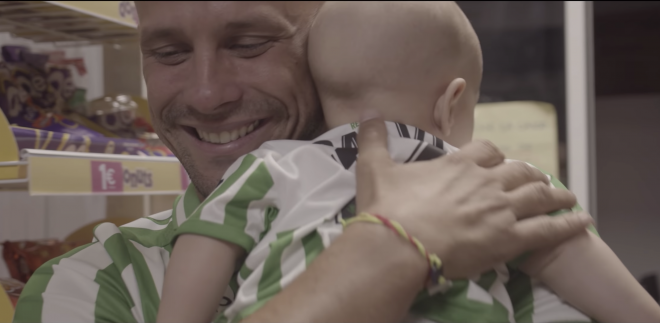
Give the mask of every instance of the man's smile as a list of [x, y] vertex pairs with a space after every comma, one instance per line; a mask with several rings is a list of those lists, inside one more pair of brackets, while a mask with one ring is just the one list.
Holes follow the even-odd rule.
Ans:
[[235, 141], [251, 133], [257, 128], [259, 124], [259, 119], [248, 124], [238, 125], [232, 126], [233, 128], [226, 127], [225, 130], [216, 129], [208, 130], [203, 129], [199, 128], [194, 128], [195, 132], [197, 133], [198, 139], [205, 142], [215, 144], [225, 144], [230, 142]]
[[260, 119], [252, 118], [248, 120], [228, 123], [224, 122], [215, 124], [206, 123], [202, 124], [182, 124], [181, 127], [187, 135], [185, 141], [188, 141], [188, 145], [194, 146], [202, 152], [216, 156], [230, 154], [234, 157], [235, 154], [244, 154], [256, 148], [262, 143], [271, 138], [266, 138], [274, 129], [266, 129], [271, 125], [270, 118], [262, 118]]

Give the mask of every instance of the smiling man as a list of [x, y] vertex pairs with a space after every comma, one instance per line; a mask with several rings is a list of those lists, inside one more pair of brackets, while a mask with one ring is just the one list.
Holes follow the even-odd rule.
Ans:
[[[319, 2], [303, 2], [294, 4], [283, 2], [203, 2], [199, 3], [173, 2], [166, 5], [139, 4], [141, 44], [144, 60], [144, 72], [154, 124], [161, 138], [181, 161], [202, 196], [206, 196], [213, 190], [228, 167], [239, 157], [257, 148], [265, 141], [284, 138], [311, 139], [325, 130], [318, 99], [308, 71], [305, 45], [308, 30]], [[195, 24], [181, 24], [185, 20]]]
[[[95, 240], [41, 266], [25, 287], [16, 309], [15, 322], [155, 322], [175, 231], [213, 190], [234, 160], [272, 139], [311, 139], [326, 130], [307, 62], [306, 38], [320, 2], [138, 2], [139, 29], [152, 118], [159, 136], [183, 163], [193, 183], [175, 202], [173, 209], [134, 221], [119, 228], [107, 222], [95, 228]], [[390, 210], [385, 215], [416, 232], [417, 238], [442, 258], [448, 278], [465, 278], [530, 249], [551, 246], [584, 231], [589, 216], [531, 217], [554, 210], [571, 207], [576, 201], [570, 192], [548, 188], [544, 174], [520, 164], [502, 164], [504, 156], [489, 143], [470, 143], [453, 155], [428, 162], [399, 165], [387, 160], [387, 136], [381, 119], [362, 122], [358, 136], [360, 155], [357, 165], [357, 209]], [[355, 224], [351, 226], [311, 263], [303, 274], [244, 321], [274, 321], [396, 321], [403, 317], [425, 280], [429, 265], [406, 242], [380, 226]], [[223, 249], [219, 257], [231, 260], [241, 256], [242, 248], [220, 241], [213, 242]], [[233, 301], [237, 286], [235, 277], [220, 288], [226, 290], [224, 302], [217, 308], [220, 312]], [[412, 190], [435, 193], [411, 197]], [[223, 265], [233, 271], [233, 260]], [[200, 268], [205, 264], [189, 264]]]

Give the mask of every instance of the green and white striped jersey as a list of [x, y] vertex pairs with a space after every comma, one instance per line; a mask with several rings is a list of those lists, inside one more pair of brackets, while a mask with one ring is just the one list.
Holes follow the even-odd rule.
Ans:
[[[246, 249], [250, 253], [239, 272], [235, 274], [218, 309], [218, 321], [239, 321], [259, 308], [302, 272], [343, 230], [337, 219], [353, 216], [353, 199], [355, 192], [354, 165], [357, 156], [356, 123], [334, 129], [316, 139], [313, 143], [287, 140], [267, 142], [258, 150], [239, 159], [227, 172], [218, 188], [201, 204], [192, 186], [175, 201], [174, 209], [137, 220], [119, 228], [107, 222], [95, 228], [94, 242], [76, 249], [43, 265], [30, 279], [19, 300], [14, 322], [155, 322], [165, 273], [175, 236], [184, 233], [200, 234], [232, 242]], [[456, 281], [446, 290], [421, 292], [415, 301], [407, 322], [590, 322], [588, 318], [563, 302], [544, 286], [515, 269], [515, 263], [510, 263], [468, 280]], [[456, 150], [417, 128], [395, 123], [388, 123], [390, 153], [395, 161], [404, 162], [434, 158]], [[563, 187], [558, 181], [552, 179], [554, 186]]]
[[[181, 226], [176, 234], [199, 234], [234, 243], [244, 248], [249, 253], [238, 275], [239, 290], [233, 303], [223, 314], [231, 321], [238, 321], [255, 311], [297, 277], [343, 230], [339, 218], [345, 219], [354, 216], [355, 176], [354, 169], [357, 156], [357, 123], [336, 128], [316, 139], [314, 143], [295, 141], [272, 141], [240, 159], [232, 166], [221, 184]], [[518, 322], [575, 321], [590, 322], [589, 318], [561, 301], [546, 289], [516, 269], [519, 260], [506, 264], [501, 264], [491, 271], [469, 280], [455, 281], [450, 288], [423, 291], [414, 303], [409, 320], [415, 322], [426, 320], [442, 322]], [[415, 127], [388, 122], [389, 150], [393, 160], [402, 163], [436, 158], [457, 149]], [[554, 185], [562, 185], [553, 179]]]

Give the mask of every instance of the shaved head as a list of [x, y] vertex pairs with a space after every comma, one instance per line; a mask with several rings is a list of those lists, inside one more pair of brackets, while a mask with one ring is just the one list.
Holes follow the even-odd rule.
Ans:
[[481, 52], [477, 37], [464, 14], [454, 2], [348, 2], [328, 2], [322, 7], [312, 28], [309, 46], [311, 68], [318, 88], [326, 88], [331, 92], [361, 92], [378, 90], [389, 91], [400, 91], [408, 89], [417, 89], [425, 84], [446, 81], [459, 76], [478, 86], [481, 67]]
[[466, 82], [463, 99], [474, 105], [478, 97], [482, 71], [482, 56], [478, 39], [468, 20], [455, 2], [405, 2], [401, 1], [363, 2], [342, 1], [338, 2], [327, 2], [321, 7], [311, 28], [308, 48], [310, 68], [323, 106], [330, 105], [334, 106], [355, 107], [385, 102], [416, 103], [430, 108], [455, 78], [463, 78]]

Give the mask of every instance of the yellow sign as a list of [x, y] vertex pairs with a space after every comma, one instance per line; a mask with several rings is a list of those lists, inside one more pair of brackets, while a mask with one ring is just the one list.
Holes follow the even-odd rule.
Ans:
[[9, 323], [12, 321], [14, 313], [14, 308], [5, 290], [0, 284], [0, 323]]
[[28, 155], [29, 192], [33, 195], [86, 195], [90, 194], [107, 195], [156, 194], [179, 194], [185, 190], [189, 184], [189, 179], [179, 162], [175, 159], [168, 161], [141, 160], [137, 159], [124, 160], [111, 158], [66, 158], [59, 156], [37, 155]]
[[554, 176], [559, 177], [558, 135], [557, 130], [557, 120], [555, 107], [548, 103], [525, 101], [506, 102], [479, 104], [475, 110], [475, 120], [474, 139], [486, 139], [491, 141], [499, 147], [507, 158], [528, 162]]
[[16, 165], [8, 165], [8, 162], [18, 162], [19, 158], [18, 147], [12, 131], [7, 119], [2, 111], [0, 111], [0, 180], [5, 179], [15, 179], [20, 177], [20, 167]]
[[46, 2], [75, 11], [93, 16], [127, 26], [136, 28], [138, 23], [137, 13], [135, 9], [135, 5], [133, 1], [46, 1]]

